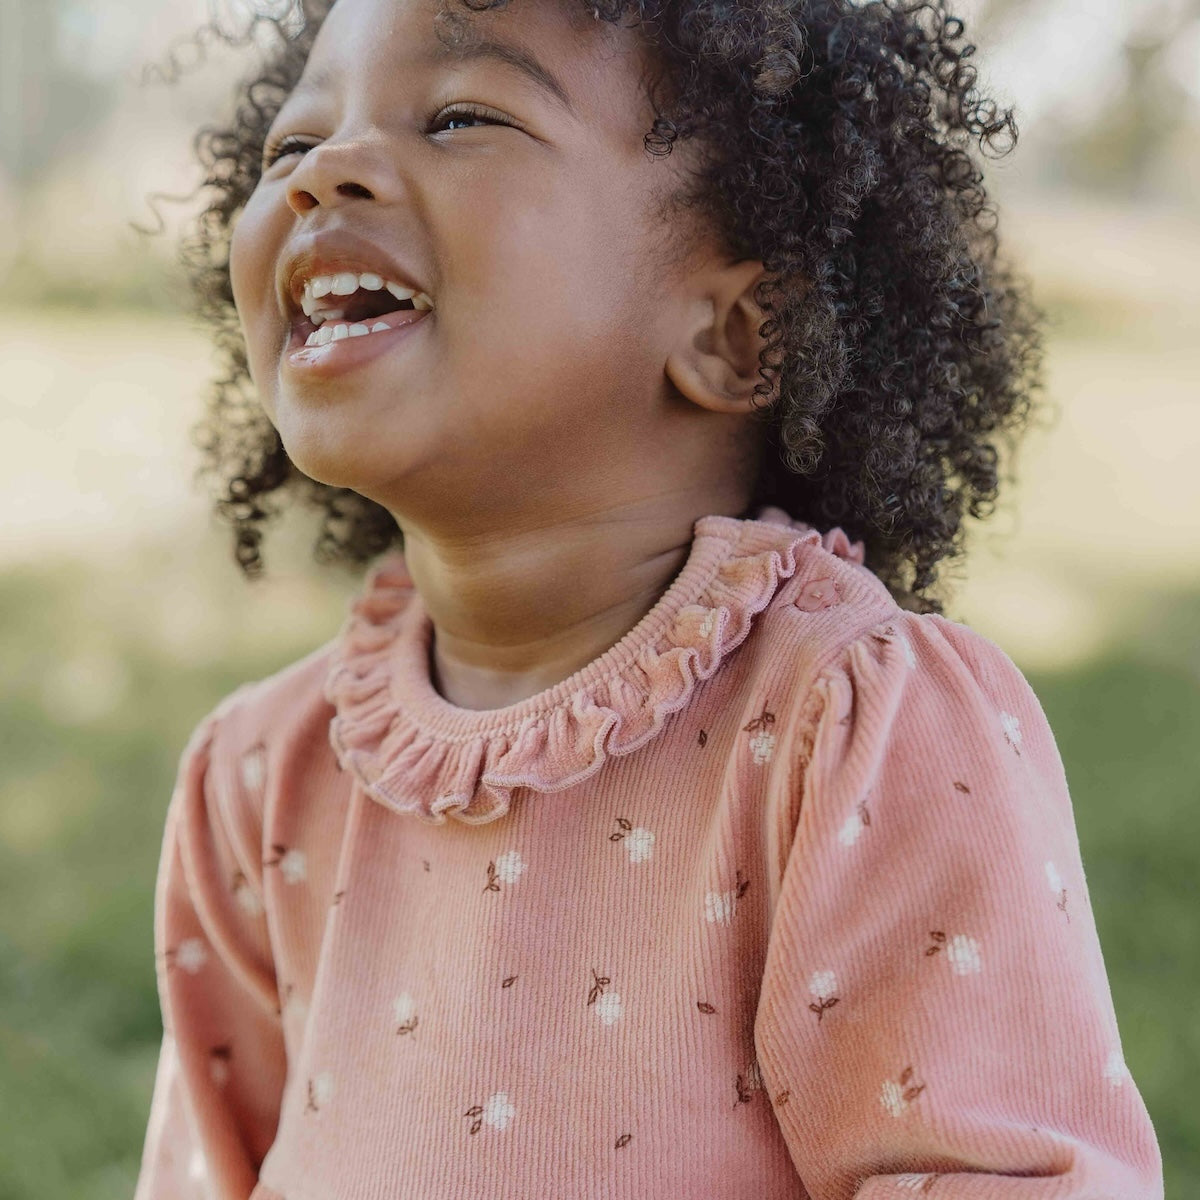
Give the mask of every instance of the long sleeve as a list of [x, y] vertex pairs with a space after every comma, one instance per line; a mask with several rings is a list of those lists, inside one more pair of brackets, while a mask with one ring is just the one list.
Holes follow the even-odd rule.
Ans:
[[198, 724], [184, 751], [167, 814], [155, 896], [156, 977], [164, 1029], [135, 1200], [247, 1200], [257, 1184], [257, 1171], [276, 1134], [286, 1070], [286, 1057], [263, 898], [261, 856], [240, 773], [215, 767], [214, 747], [226, 702]]
[[1114, 1007], [1088, 894], [1064, 768], [1044, 713], [1030, 685], [1002, 650], [969, 628], [936, 615], [904, 613], [858, 637], [816, 680], [818, 713], [796, 745], [800, 794], [785, 801], [790, 839], [772, 921], [755, 1029], [761, 1074], [797, 1172], [812, 1200], [870, 1200], [926, 1194], [948, 1200], [1162, 1200], [1162, 1158], [1146, 1107], [1124, 1063]]

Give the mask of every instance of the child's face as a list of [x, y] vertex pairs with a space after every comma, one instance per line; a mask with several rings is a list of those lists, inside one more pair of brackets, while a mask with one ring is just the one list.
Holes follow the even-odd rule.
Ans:
[[[431, 520], [452, 508], [528, 517], [555, 495], [584, 501], [663, 483], [664, 363], [684, 303], [671, 289], [683, 275], [662, 265], [667, 228], [650, 220], [654, 200], [677, 179], [686, 144], [666, 159], [646, 155], [641, 138], [654, 119], [642, 82], [649, 60], [636, 30], [611, 26], [556, 0], [519, 0], [494, 13], [469, 14], [468, 39], [484, 36], [525, 50], [563, 82], [574, 113], [520, 71], [492, 57], [426, 62], [440, 47], [434, 28], [437, 0], [338, 0], [317, 37], [301, 83], [280, 111], [268, 141], [291, 135], [302, 146], [266, 169], [236, 226], [231, 255], [233, 289], [258, 393], [293, 462], [318, 481], [353, 488], [404, 518]], [[289, 346], [297, 316], [287, 305], [289, 259], [343, 233], [368, 241], [367, 254], [351, 256], [341, 269], [389, 275], [388, 261], [433, 299], [434, 308], [407, 330], [335, 342], [303, 364]], [[522, 128], [438, 115], [459, 102], [486, 106]]]

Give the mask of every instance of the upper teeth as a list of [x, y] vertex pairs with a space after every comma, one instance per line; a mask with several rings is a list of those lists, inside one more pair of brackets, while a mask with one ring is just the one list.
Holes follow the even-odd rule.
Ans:
[[339, 274], [313, 277], [305, 281], [302, 302], [303, 311], [316, 326], [329, 319], [336, 319], [344, 315], [344, 310], [324, 307], [317, 302], [323, 297], [331, 294], [335, 296], [349, 296], [361, 288], [370, 291], [378, 291], [386, 288], [397, 300], [411, 300], [415, 309], [433, 309], [432, 299], [425, 293], [388, 281], [375, 273], [362, 273], [344, 272]]

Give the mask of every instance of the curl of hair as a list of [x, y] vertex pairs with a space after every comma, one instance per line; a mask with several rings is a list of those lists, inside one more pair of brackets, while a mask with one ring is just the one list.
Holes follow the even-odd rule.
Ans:
[[[738, 259], [758, 258], [767, 270], [755, 294], [766, 318], [752, 420], [769, 425], [751, 507], [771, 503], [821, 529], [836, 525], [864, 543], [867, 563], [903, 608], [942, 613], [944, 600], [934, 593], [940, 563], [963, 555], [964, 516], [981, 519], [993, 513], [1000, 483], [998, 440], [1015, 452], [1041, 381], [1043, 313], [999, 251], [996, 214], [973, 151], [1001, 158], [1017, 143], [1014, 115], [979, 93], [962, 20], [949, 14], [944, 0], [581, 0], [593, 18], [618, 23], [627, 13], [644, 26], [669, 86], [648, 88], [655, 118], [642, 140], [648, 155], [669, 154], [678, 139], [695, 139], [702, 161], [671, 201], [672, 210], [706, 216]], [[251, 579], [263, 570], [260, 541], [283, 496], [295, 496], [324, 514], [313, 556], [321, 563], [357, 566], [404, 540], [390, 512], [355, 492], [318, 483], [295, 468], [253, 394], [230, 282], [229, 251], [234, 221], [257, 184], [265, 135], [301, 71], [331, 0], [290, 0], [284, 12], [254, 18], [273, 27], [276, 44], [240, 91], [231, 123], [199, 130], [194, 144], [212, 197], [181, 246], [200, 317], [213, 325], [222, 367], [193, 438], [206, 457], [198, 473], [215, 481], [215, 509], [233, 527], [235, 560]], [[470, 11], [504, 8], [509, 0], [460, 0]]]

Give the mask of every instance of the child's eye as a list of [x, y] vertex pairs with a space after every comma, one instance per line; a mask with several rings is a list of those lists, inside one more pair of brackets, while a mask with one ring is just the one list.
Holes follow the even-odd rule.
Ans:
[[463, 104], [446, 108], [439, 113], [430, 127], [431, 132], [439, 131], [455, 120], [472, 119], [492, 124], [515, 126], [514, 122], [502, 117], [493, 110], [470, 104]]
[[277, 141], [266, 145], [263, 152], [263, 169], [266, 170], [283, 157], [295, 150], [304, 150], [311, 147], [294, 136], [290, 135], [282, 138]]
[[[470, 119], [486, 123], [505, 125], [516, 127], [515, 122], [502, 117], [495, 112], [477, 105], [460, 105], [447, 108], [438, 113], [429, 130], [436, 132], [448, 127], [453, 121]], [[311, 145], [291, 134], [265, 145], [263, 153], [263, 170], [268, 169], [281, 159], [294, 152], [310, 149]]]

